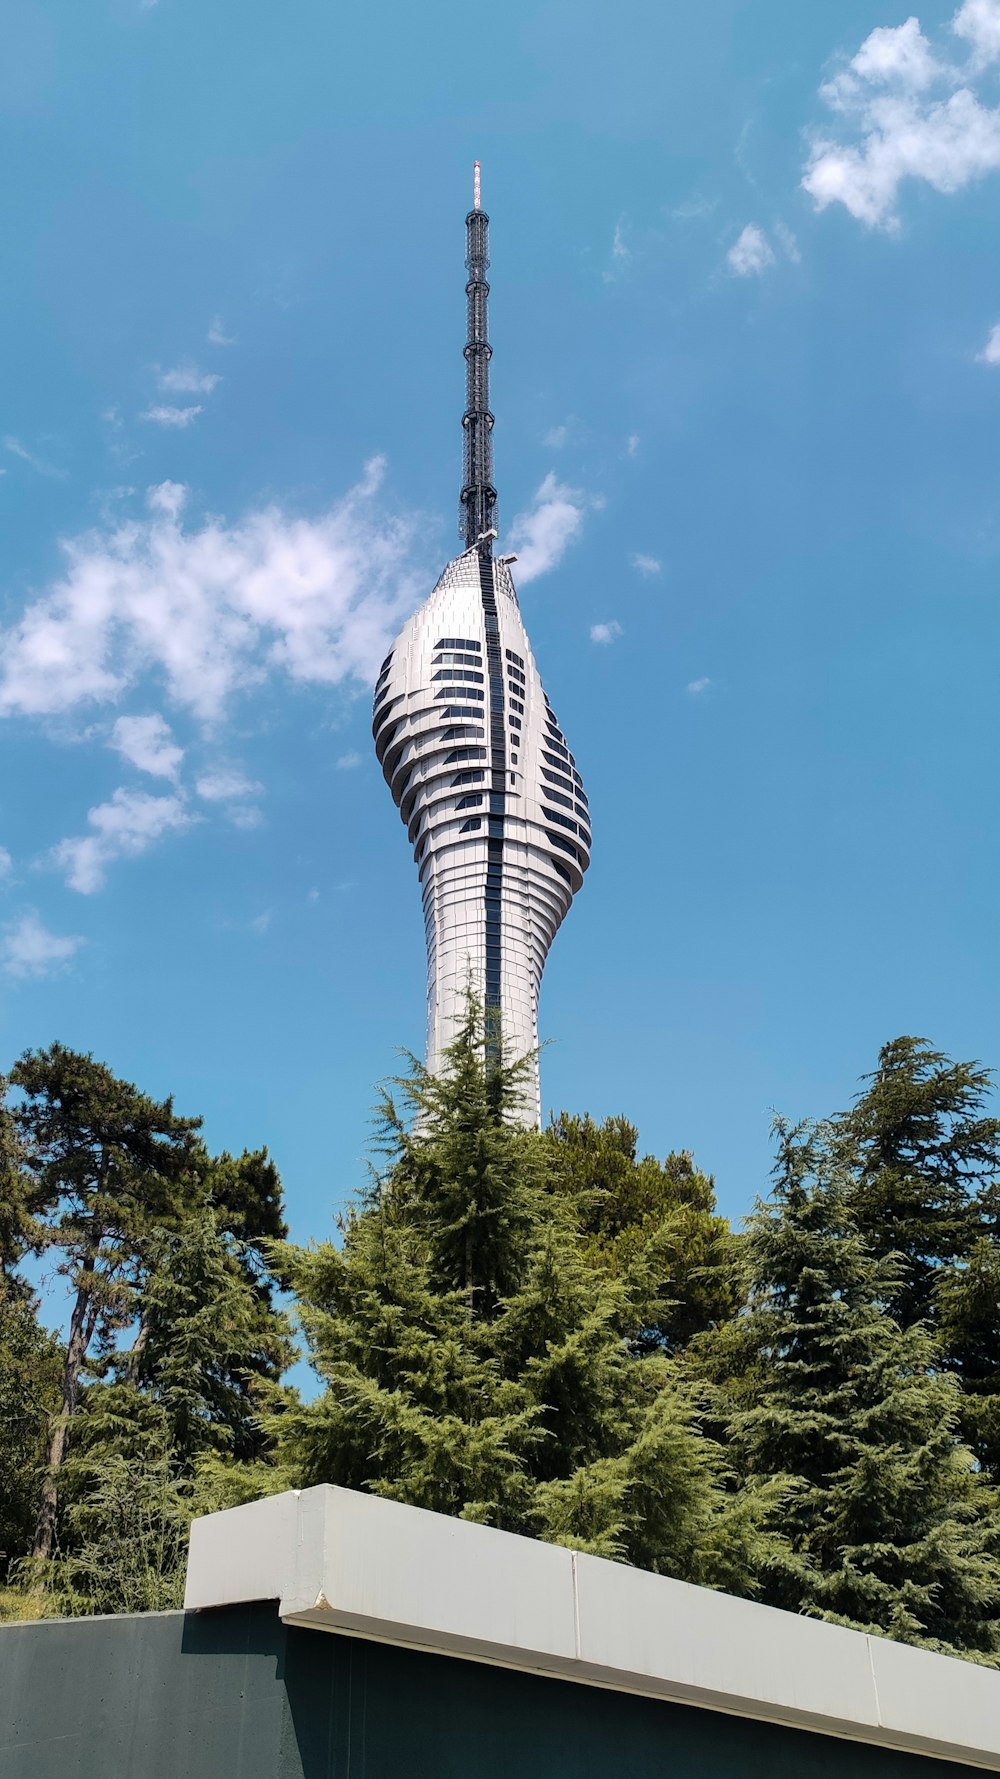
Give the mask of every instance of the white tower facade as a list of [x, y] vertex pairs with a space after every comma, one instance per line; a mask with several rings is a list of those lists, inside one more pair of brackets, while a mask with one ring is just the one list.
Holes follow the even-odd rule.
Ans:
[[[468, 548], [448, 564], [428, 600], [407, 623], [382, 666], [375, 692], [373, 727], [376, 751], [412, 844], [422, 889], [428, 960], [428, 1068], [435, 1071], [459, 1027], [469, 981], [489, 1011], [499, 1012], [504, 1045], [515, 1058], [537, 1050], [540, 984], [548, 950], [590, 863], [591, 821], [582, 779], [544, 690], [524, 626], [508, 558], [494, 559], [496, 496], [492, 483], [492, 415], [489, 410], [486, 314], [487, 218], [477, 202], [469, 217], [469, 340], [466, 347], [469, 399], [465, 417], [466, 473], [461, 502]], [[529, 1121], [541, 1117], [537, 1066], [524, 1109]]]

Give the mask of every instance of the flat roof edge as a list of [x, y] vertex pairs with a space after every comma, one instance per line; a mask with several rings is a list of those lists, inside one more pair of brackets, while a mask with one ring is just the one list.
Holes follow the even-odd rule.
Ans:
[[518, 1536], [324, 1484], [212, 1515], [193, 1524], [185, 1606], [193, 1609], [274, 1598], [286, 1623], [534, 1673], [1000, 1772], [1000, 1672]]

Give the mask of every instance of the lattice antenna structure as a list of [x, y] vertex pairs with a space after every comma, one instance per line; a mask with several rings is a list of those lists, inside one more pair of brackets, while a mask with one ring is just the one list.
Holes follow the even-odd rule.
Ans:
[[474, 173], [474, 202], [466, 218], [468, 281], [466, 287], [468, 311], [467, 340], [464, 350], [466, 362], [467, 399], [464, 417], [464, 480], [461, 494], [460, 533], [468, 549], [477, 547], [483, 556], [491, 556], [497, 518], [497, 496], [494, 480], [492, 431], [495, 424], [489, 401], [489, 367], [492, 351], [488, 337], [489, 216], [481, 207], [481, 167], [476, 161]]

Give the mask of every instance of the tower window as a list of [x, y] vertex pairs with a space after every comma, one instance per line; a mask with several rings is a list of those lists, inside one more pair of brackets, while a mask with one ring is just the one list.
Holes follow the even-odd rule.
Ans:
[[482, 826], [482, 818], [478, 817], [474, 817], [466, 820], [462, 825], [459, 831], [463, 833], [480, 830]]
[[552, 784], [556, 784], [566, 791], [572, 794], [574, 787], [569, 779], [551, 771], [543, 767], [541, 770], [541, 775], [543, 779]]
[[567, 828], [574, 833], [578, 832], [577, 823], [555, 811], [547, 808], [543, 808], [543, 815], [547, 818]]
[[507, 647], [505, 654], [507, 660], [516, 663], [518, 667], [524, 668], [524, 659]]
[[456, 804], [456, 809], [463, 809], [468, 808], [481, 807], [483, 803], [483, 793], [477, 794], [468, 794], [461, 797]]
[[446, 667], [434, 673], [432, 677], [435, 682], [448, 680], [453, 681], [467, 681], [482, 684], [484, 680], [483, 673], [460, 668]]
[[440, 639], [435, 645], [435, 651], [442, 649], [453, 649], [481, 651], [481, 643], [473, 639], [448, 637]]
[[559, 835], [546, 830], [549, 842], [555, 846], [570, 854], [579, 862], [579, 858], [577, 849], [573, 843]]
[[467, 770], [458, 773], [452, 778], [451, 783], [452, 788], [467, 784], [483, 783], [485, 778], [485, 772], [481, 770]]

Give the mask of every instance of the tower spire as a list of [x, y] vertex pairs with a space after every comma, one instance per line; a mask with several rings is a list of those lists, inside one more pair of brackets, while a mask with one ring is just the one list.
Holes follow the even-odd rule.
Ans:
[[468, 549], [478, 545], [482, 554], [490, 556], [497, 515], [497, 496], [494, 484], [492, 433], [494, 420], [489, 403], [489, 364], [493, 352], [488, 340], [488, 313], [489, 219], [481, 204], [481, 167], [475, 162], [473, 206], [466, 217], [468, 281], [466, 287], [468, 310], [467, 342], [464, 349], [467, 371], [467, 406], [463, 417], [464, 439], [464, 479], [461, 495], [460, 532]]

